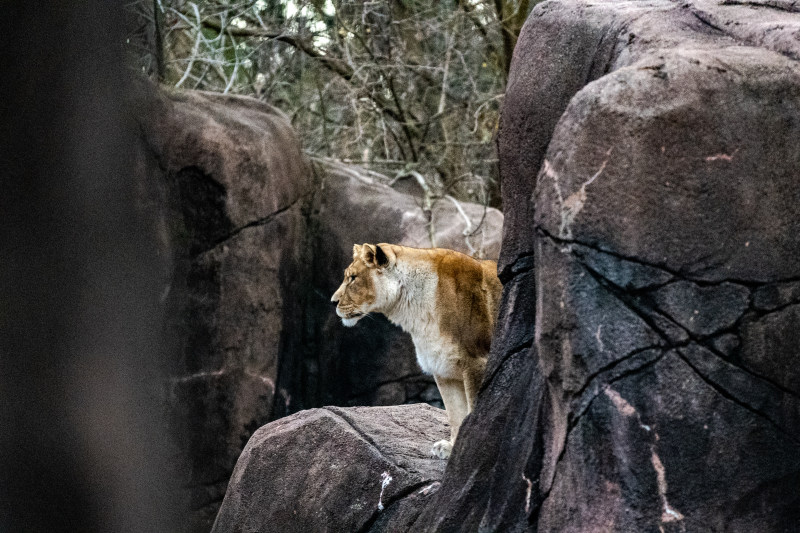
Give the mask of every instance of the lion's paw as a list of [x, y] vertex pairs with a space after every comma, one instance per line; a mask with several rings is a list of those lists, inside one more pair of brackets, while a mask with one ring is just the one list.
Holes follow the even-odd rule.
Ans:
[[441, 459], [446, 459], [450, 456], [452, 449], [453, 444], [448, 440], [441, 440], [434, 443], [431, 452], [432, 455]]

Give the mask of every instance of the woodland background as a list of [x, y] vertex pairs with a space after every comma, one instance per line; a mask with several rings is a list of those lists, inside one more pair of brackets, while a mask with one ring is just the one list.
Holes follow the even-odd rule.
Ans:
[[267, 0], [221, 1], [146, 0], [128, 5], [141, 24], [128, 40], [137, 65], [146, 75], [168, 86], [252, 96], [276, 106], [288, 114], [310, 155], [359, 165], [395, 179], [414, 178], [429, 202], [447, 195], [499, 208], [500, 201], [494, 140], [512, 53], [521, 28], [535, 1], [363, 1], [341, 0], [282, 2]]

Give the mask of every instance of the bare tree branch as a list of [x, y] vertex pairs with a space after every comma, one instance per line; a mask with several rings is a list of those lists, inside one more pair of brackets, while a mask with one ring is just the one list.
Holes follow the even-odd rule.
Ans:
[[299, 0], [290, 4], [269, 0], [139, 0], [153, 3], [163, 15], [164, 70], [166, 83], [225, 93], [250, 94], [284, 109], [303, 138], [309, 152], [355, 162], [384, 173], [413, 172], [424, 179], [430, 201], [450, 195], [457, 201], [498, 202], [496, 153], [492, 142], [495, 135], [511, 48], [533, 0], [458, 0], [454, 3], [341, 0]]

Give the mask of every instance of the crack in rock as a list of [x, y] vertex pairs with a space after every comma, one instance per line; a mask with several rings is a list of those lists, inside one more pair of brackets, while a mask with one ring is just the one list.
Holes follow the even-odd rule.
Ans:
[[770, 414], [763, 411], [739, 397], [720, 382], [720, 380], [714, 378], [709, 368], [706, 368], [706, 372], [701, 369], [701, 365], [707, 367], [708, 363], [702, 360], [700, 355], [690, 350], [679, 349], [674, 351], [694, 373], [720, 395], [739, 406], [749, 411], [761, 419], [765, 421], [786, 437], [796, 443], [800, 443], [800, 435], [793, 433], [791, 428], [785, 428], [779, 421], [774, 419]]
[[[581, 391], [575, 394], [576, 402], [571, 410], [574, 414], [568, 424], [569, 425], [567, 437], [573, 428], [577, 426], [582, 417], [589, 409], [596, 398], [601, 394], [607, 386], [644, 370], [658, 363], [670, 350], [665, 347], [644, 347], [631, 353], [599, 370], [588, 379]], [[597, 383], [600, 379], [608, 377], [606, 383]], [[623, 367], [618, 374], [614, 374], [613, 370], [619, 370]]]
[[690, 330], [678, 323], [671, 317], [664, 315], [659, 309], [648, 306], [637, 297], [628, 294], [622, 289], [584, 265], [592, 276], [631, 311], [647, 323], [651, 330], [664, 340], [666, 346], [671, 348], [686, 347], [692, 342], [706, 349], [736, 369], [745, 373], [753, 378], [763, 381], [773, 388], [796, 398], [796, 393], [766, 376], [757, 373], [730, 360], [721, 349], [717, 347], [722, 337], [732, 337], [737, 346], [740, 341], [738, 332], [738, 326], [745, 317], [749, 316], [747, 311], [742, 312], [733, 322], [727, 326], [707, 334]]
[[200, 256], [216, 248], [222, 244], [232, 239], [242, 232], [248, 229], [268, 224], [280, 216], [294, 207], [299, 203], [307, 200], [307, 196], [301, 196], [289, 204], [265, 216], [247, 223], [232, 230], [223, 236], [214, 241], [210, 246], [193, 254], [194, 258]]
[[732, 283], [755, 289], [765, 286], [783, 284], [800, 283], [800, 276], [794, 276], [766, 281], [759, 281], [736, 278], [704, 279], [693, 278], [662, 264], [649, 262], [634, 256], [630, 256], [611, 250], [603, 248], [600, 245], [572, 238], [568, 239], [561, 238], [554, 235], [541, 225], [537, 223], [535, 230], [538, 234], [559, 246], [564, 253], [574, 253], [577, 245], [612, 257], [620, 260], [662, 271], [678, 279], [690, 282], [702, 286], [716, 286], [726, 283]]
[[514, 259], [513, 263], [505, 266], [502, 271], [497, 274], [503, 285], [507, 285], [511, 281], [517, 276], [530, 271], [534, 269], [535, 265], [535, 258], [533, 252], [530, 252], [521, 254]]
[[[681, 6], [686, 9], [702, 24], [742, 45], [769, 51], [795, 61], [800, 60], [800, 54], [794, 49], [788, 49], [777, 42], [772, 43], [766, 42], [758, 36], [738, 33], [722, 27], [715, 23], [719, 17], [713, 13], [705, 11], [687, 3]], [[795, 2], [781, 2], [777, 0], [768, 3], [753, 1], [723, 0], [719, 6], [759, 8], [792, 13], [800, 12], [800, 6]], [[738, 30], [744, 15], [738, 17], [719, 21], [725, 23], [725, 25]], [[781, 21], [777, 20], [773, 22], [775, 28], [781, 28]]]
[[386, 456], [383, 451], [375, 442], [371, 437], [362, 430], [343, 412], [341, 408], [331, 406], [322, 408], [341, 421], [350, 428], [380, 456], [386, 463], [395, 467], [408, 473], [408, 470]]
[[666, 285], [652, 294], [656, 309], [695, 336], [706, 337], [714, 335], [735, 325], [749, 307], [750, 291], [745, 287], [727, 282], [714, 287], [703, 287], [683, 280]]

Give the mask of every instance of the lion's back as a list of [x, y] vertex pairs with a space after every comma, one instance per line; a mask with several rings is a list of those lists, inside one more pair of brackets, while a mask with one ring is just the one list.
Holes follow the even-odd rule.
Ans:
[[489, 350], [497, 313], [502, 286], [497, 276], [497, 263], [490, 260], [479, 260], [455, 251], [443, 249], [438, 249], [432, 254], [438, 280], [436, 295], [436, 305], [441, 333], [461, 347], [466, 354], [477, 357], [485, 357]]

